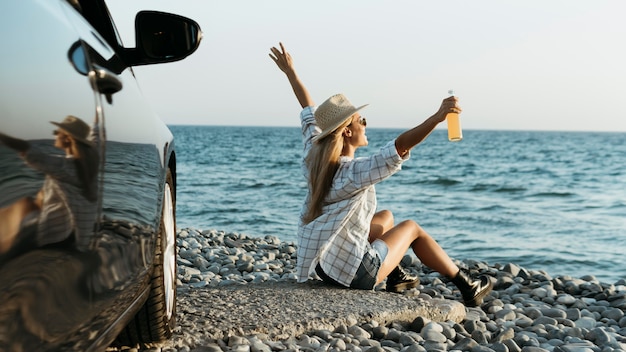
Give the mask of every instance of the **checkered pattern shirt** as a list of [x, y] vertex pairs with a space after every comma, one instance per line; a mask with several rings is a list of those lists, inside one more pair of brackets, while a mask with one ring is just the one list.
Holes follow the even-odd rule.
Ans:
[[[306, 225], [302, 222], [302, 218], [308, 206], [310, 197], [308, 193], [302, 210], [298, 230], [297, 273], [299, 282], [303, 282], [314, 275], [316, 265], [319, 263], [326, 274], [345, 286], [349, 286], [355, 275], [365, 252], [371, 249], [368, 239], [371, 220], [376, 211], [377, 202], [374, 185], [399, 171], [403, 162], [408, 158], [408, 154], [404, 159], [398, 155], [395, 146], [395, 141], [391, 141], [377, 153], [369, 157], [355, 158], [341, 157], [340, 164], [333, 181], [331, 189], [325, 200], [321, 215]], [[302, 170], [308, 182], [309, 174], [304, 159], [312, 147], [312, 138], [321, 132], [314, 119], [315, 107], [305, 107], [301, 113], [301, 119], [304, 147]]]
[[[97, 202], [86, 199], [83, 193], [83, 186], [77, 175], [77, 170], [74, 158], [49, 154], [33, 144], [24, 157], [28, 165], [46, 175], [43, 186], [43, 196], [41, 212], [38, 217], [37, 236], [37, 244], [41, 246], [48, 244], [62, 241], [68, 238], [73, 231], [75, 235], [78, 248], [82, 250], [87, 249], [91, 240], [94, 236], [94, 224], [97, 220]], [[95, 124], [92, 128], [89, 138], [93, 143], [95, 149], [100, 147], [99, 134], [99, 125]], [[98, 187], [96, 176], [91, 187]]]

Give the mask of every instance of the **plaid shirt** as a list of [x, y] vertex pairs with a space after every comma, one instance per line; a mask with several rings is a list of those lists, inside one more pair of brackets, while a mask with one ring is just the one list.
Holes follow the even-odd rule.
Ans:
[[[45, 174], [45, 179], [42, 187], [43, 193], [42, 207], [38, 217], [37, 236], [37, 244], [41, 246], [62, 241], [68, 238], [71, 233], [75, 233], [78, 248], [84, 250], [88, 248], [90, 241], [94, 236], [94, 224], [97, 220], [97, 202], [86, 199], [83, 193], [83, 186], [77, 175], [77, 170], [74, 158], [60, 155], [52, 155], [33, 144], [24, 156], [26, 163], [32, 168]], [[99, 132], [99, 125], [95, 124], [92, 128], [88, 138], [93, 144], [95, 149], [100, 147]], [[93, 181], [92, 187], [98, 187], [96, 176]]]
[[[408, 155], [403, 159], [396, 152], [395, 141], [391, 141], [377, 153], [369, 157], [357, 158], [341, 157], [339, 168], [335, 175], [331, 189], [325, 200], [321, 215], [308, 224], [303, 224], [302, 217], [308, 206], [310, 197], [308, 193], [302, 210], [298, 232], [297, 273], [299, 282], [304, 282], [314, 274], [315, 266], [319, 263], [326, 274], [345, 286], [349, 286], [353, 279], [366, 251], [371, 250], [368, 238], [371, 221], [376, 211], [377, 202], [374, 185], [399, 171], [403, 162], [408, 159]], [[308, 182], [309, 174], [304, 159], [312, 147], [312, 138], [321, 132], [314, 119], [315, 107], [305, 107], [301, 113], [301, 119], [304, 147], [302, 170]]]

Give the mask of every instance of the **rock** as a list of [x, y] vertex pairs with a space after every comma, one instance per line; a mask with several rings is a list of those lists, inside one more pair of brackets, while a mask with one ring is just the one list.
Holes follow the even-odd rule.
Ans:
[[[146, 351], [182, 352], [193, 351], [316, 351], [414, 351], [581, 352], [618, 351], [625, 350], [626, 322], [626, 279], [613, 284], [602, 283], [590, 275], [579, 278], [564, 276], [553, 277], [541, 270], [528, 270], [513, 263], [492, 266], [475, 260], [456, 261], [459, 266], [490, 275], [495, 283], [494, 291], [487, 297], [482, 307], [466, 308], [461, 304], [458, 288], [408, 254], [401, 262], [410, 271], [419, 275], [423, 285], [402, 294], [386, 293], [383, 285], [370, 292], [332, 287], [320, 282], [295, 283], [296, 247], [293, 243], [283, 243], [275, 236], [256, 237], [214, 230], [181, 229], [178, 236], [177, 315], [178, 325], [172, 338], [159, 346], [147, 347]], [[132, 346], [122, 351], [138, 349]]]

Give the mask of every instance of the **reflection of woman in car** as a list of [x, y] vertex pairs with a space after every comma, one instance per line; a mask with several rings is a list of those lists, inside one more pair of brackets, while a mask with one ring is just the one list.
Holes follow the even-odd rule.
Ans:
[[[3, 233], [1, 237], [7, 242], [18, 241], [28, 246], [42, 246], [55, 243], [76, 241], [79, 248], [86, 248], [90, 240], [97, 214], [97, 178], [100, 160], [98, 150], [99, 139], [97, 121], [93, 128], [75, 116], [68, 116], [61, 122], [51, 122], [58, 127], [54, 132], [55, 137], [54, 146], [64, 151], [66, 155], [51, 155], [35, 144], [0, 133], [0, 142], [18, 152], [29, 166], [45, 174], [44, 184], [36, 196], [20, 200], [13, 205], [30, 211], [15, 211], [11, 212], [4, 209], [2, 222], [14, 225], [5, 227], [17, 229], [17, 233]], [[5, 218], [5, 214], [13, 214], [10, 219]], [[6, 237], [18, 237], [14, 240]]]

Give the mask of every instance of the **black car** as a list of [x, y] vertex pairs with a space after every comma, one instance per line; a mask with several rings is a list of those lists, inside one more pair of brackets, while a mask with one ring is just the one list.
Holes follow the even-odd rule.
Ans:
[[154, 342], [169, 338], [175, 323], [176, 281], [176, 240], [175, 215], [176, 157], [172, 134], [146, 103], [136, 82], [132, 67], [180, 60], [197, 50], [202, 34], [197, 23], [185, 17], [154, 11], [142, 11], [135, 16], [136, 43], [134, 48], [123, 47], [104, 0], [8, 0], [0, 2], [0, 34], [3, 55], [0, 61], [0, 351], [84, 351], [103, 350], [112, 344], [130, 344]]

